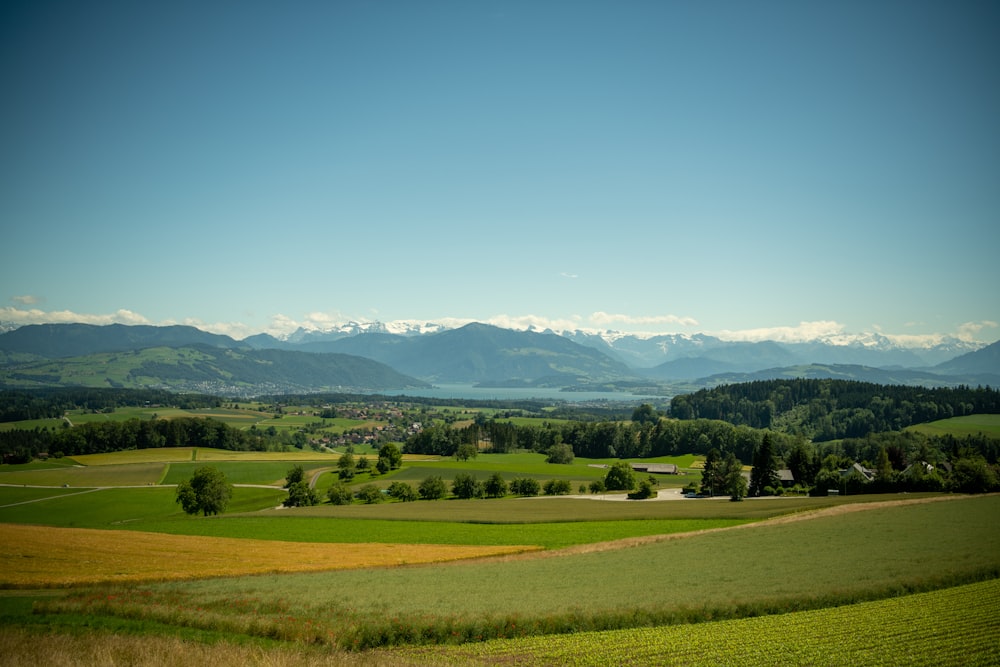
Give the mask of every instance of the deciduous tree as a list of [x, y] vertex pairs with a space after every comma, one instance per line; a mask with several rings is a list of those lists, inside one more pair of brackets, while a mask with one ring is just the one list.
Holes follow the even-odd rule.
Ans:
[[176, 491], [176, 501], [181, 504], [183, 510], [189, 514], [196, 514], [201, 512], [206, 516], [224, 512], [233, 494], [233, 487], [228, 482], [224, 474], [215, 467], [204, 466], [197, 469], [191, 479], [179, 484]]

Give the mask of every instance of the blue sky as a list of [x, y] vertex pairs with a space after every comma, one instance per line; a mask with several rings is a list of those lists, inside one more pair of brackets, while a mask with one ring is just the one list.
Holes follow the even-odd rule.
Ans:
[[877, 331], [911, 341], [948, 333], [990, 342], [1000, 337], [1000, 5], [994, 2], [475, 2], [57, 2], [33, 0], [0, 5], [0, 225], [0, 320], [187, 323], [237, 336], [352, 320], [480, 321], [658, 332], [710, 332], [738, 336]]

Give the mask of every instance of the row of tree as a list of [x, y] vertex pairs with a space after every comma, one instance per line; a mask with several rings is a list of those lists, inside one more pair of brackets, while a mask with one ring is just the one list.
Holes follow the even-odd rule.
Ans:
[[850, 437], [863, 437], [870, 433], [897, 431], [914, 424], [976, 413], [1000, 413], [1000, 391], [987, 387], [928, 388], [898, 385], [886, 385], [834, 379], [780, 379], [720, 386], [674, 397], [670, 405], [670, 416], [680, 419], [716, 419], [760, 429], [770, 429], [821, 441]]
[[162, 390], [148, 390], [105, 388], [47, 388], [31, 390], [0, 390], [0, 422], [8, 422], [62, 417], [69, 410], [84, 410], [96, 412], [112, 411], [118, 407], [132, 407], [152, 405], [162, 405], [186, 409], [219, 407], [222, 401], [219, 397], [200, 394], [178, 394]]
[[279, 445], [282, 435], [275, 431], [271, 434], [259, 429], [242, 430], [211, 418], [190, 417], [186, 418], [160, 419], [90, 422], [53, 431], [46, 429], [0, 431], [0, 449], [4, 462], [27, 462], [41, 453], [60, 454], [69, 456], [139, 449], [184, 446], [201, 446], [237, 451], [267, 451]]

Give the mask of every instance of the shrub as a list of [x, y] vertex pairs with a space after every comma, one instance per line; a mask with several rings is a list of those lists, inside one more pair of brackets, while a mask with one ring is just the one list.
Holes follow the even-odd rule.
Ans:
[[418, 496], [417, 493], [410, 484], [399, 481], [395, 481], [390, 484], [387, 491], [389, 496], [403, 502], [408, 502], [417, 500]]
[[357, 491], [356, 496], [358, 499], [367, 504], [374, 504], [382, 501], [383, 495], [380, 489], [373, 484], [366, 484]]
[[595, 480], [590, 483], [589, 488], [590, 493], [595, 494], [602, 494], [606, 489], [603, 480]]
[[647, 499], [655, 496], [656, 492], [653, 487], [653, 486], [649, 480], [643, 480], [639, 485], [638, 490], [628, 494], [628, 498], [634, 500]]

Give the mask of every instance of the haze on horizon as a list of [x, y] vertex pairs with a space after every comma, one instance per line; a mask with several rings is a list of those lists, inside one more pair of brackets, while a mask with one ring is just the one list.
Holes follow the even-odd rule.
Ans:
[[484, 322], [501, 326], [659, 333], [706, 333], [732, 339], [802, 339], [873, 331], [914, 346], [950, 336], [988, 344], [1000, 337], [1000, 131], [1000, 5], [990, 2], [765, 3], [555, 2], [265, 2], [83, 3], [13, 0], [0, 6], [0, 225], [0, 322], [181, 323], [232, 336], [327, 328], [349, 321]]

